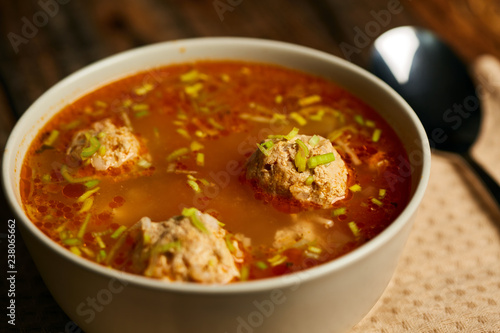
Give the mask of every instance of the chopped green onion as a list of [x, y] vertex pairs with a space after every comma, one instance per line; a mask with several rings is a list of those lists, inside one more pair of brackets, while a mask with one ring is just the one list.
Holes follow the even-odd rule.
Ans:
[[146, 94], [150, 91], [153, 90], [154, 86], [153, 85], [149, 83], [145, 83], [144, 85], [134, 90], [135, 94], [141, 96]]
[[386, 194], [386, 189], [379, 189], [379, 196], [382, 200], [385, 196]]
[[75, 246], [71, 246], [69, 250], [73, 253], [79, 256], [81, 256], [82, 253], [81, 252], [79, 248]]
[[77, 238], [82, 239], [84, 235], [88, 224], [90, 220], [91, 215], [89, 214], [87, 214], [87, 215], [77, 234]]
[[110, 237], [114, 239], [117, 239], [127, 228], [127, 227], [122, 225], [113, 232]]
[[103, 249], [107, 247], [106, 246], [104, 242], [103, 242], [101, 237], [99, 235], [95, 235], [94, 237], [99, 247]]
[[372, 128], [376, 127], [375, 126], [375, 122], [371, 120], [366, 120], [365, 123], [366, 126]]
[[152, 253], [153, 254], [165, 253], [168, 252], [173, 249], [175, 252], [175, 250], [179, 250], [181, 248], [181, 244], [179, 240], [171, 242], [170, 242], [163, 244], [158, 245], [153, 248]]
[[196, 193], [201, 193], [202, 191], [198, 184], [195, 180], [189, 179], [188, 178], [187, 183]]
[[174, 151], [167, 156], [167, 161], [170, 162], [174, 161], [175, 160], [184, 155], [188, 154], [190, 151], [188, 148], [184, 147], [182, 148], [180, 148]]
[[247, 265], [243, 265], [240, 270], [240, 281], [244, 281], [248, 280], [249, 274], [249, 267]]
[[363, 126], [364, 124], [364, 120], [362, 116], [360, 115], [355, 115], [354, 118], [355, 121], [359, 124]]
[[321, 96], [317, 95], [310, 95], [312, 96], [304, 97], [298, 100], [298, 104], [303, 107], [304, 106], [310, 105], [321, 101]]
[[290, 140], [292, 139], [298, 134], [299, 130], [299, 129], [295, 127], [284, 137], [286, 140]]
[[42, 181], [42, 182], [47, 183], [49, 183], [51, 180], [51, 176], [49, 174], [45, 174], [41, 177]]
[[102, 101], [98, 100], [95, 102], [95, 106], [103, 108], [107, 107], [107, 103], [106, 103]]
[[310, 157], [307, 161], [307, 167], [310, 168], [314, 168], [317, 166], [327, 164], [331, 162], [335, 161], [335, 157], [334, 153], [328, 153], [326, 154], [318, 155]]
[[234, 253], [236, 250], [236, 249], [232, 243], [231, 240], [231, 236], [230, 234], [226, 234], [225, 239], [226, 245], [230, 252]]
[[358, 237], [360, 233], [360, 230], [356, 223], [353, 221], [352, 221], [348, 223], [348, 225], [351, 231], [355, 237]]
[[300, 126], [305, 126], [307, 124], [307, 120], [300, 115], [300, 114], [296, 112], [292, 112], [289, 114], [290, 118], [291, 118], [297, 122]]
[[190, 86], [186, 86], [184, 89], [185, 93], [192, 97], [197, 97], [199, 92], [203, 87], [203, 84], [198, 82], [198, 83], [195, 84]]
[[281, 104], [283, 100], [283, 97], [281, 95], [277, 95], [275, 98], [275, 103], [277, 104]]
[[322, 253], [322, 249], [318, 247], [314, 246], [310, 245], [312, 246], [309, 246], [307, 250], [311, 252], [316, 254], [320, 254]]
[[273, 257], [269, 259], [268, 260], [272, 267], [279, 265], [283, 263], [288, 259], [287, 257], [280, 254], [278, 254]]
[[105, 250], [100, 250], [98, 254], [96, 259], [98, 263], [99, 263], [103, 262], [106, 258], [107, 253], [106, 252]]
[[317, 121], [321, 121], [325, 113], [326, 112], [322, 109], [320, 110], [319, 110], [317, 114], [313, 115], [310, 115], [309, 118], [310, 120]]
[[264, 270], [268, 268], [268, 267], [266, 263], [262, 261], [258, 261], [257, 263], [256, 261], [256, 265], [259, 269]]
[[141, 111], [134, 113], [134, 116], [137, 118], [141, 118], [149, 115], [149, 111], [148, 110], [144, 110], [142, 111]]
[[147, 104], [140, 103], [132, 105], [132, 109], [134, 112], [145, 111], [149, 110], [149, 105]]
[[344, 215], [346, 212], [346, 208], [344, 207], [340, 207], [342, 208], [338, 208], [332, 211], [332, 215], [336, 217], [337, 216]]
[[69, 173], [68, 167], [66, 165], [62, 165], [60, 171], [60, 172], [64, 179], [70, 183], [78, 183], [85, 182], [93, 180], [91, 177], [87, 177], [77, 178], [72, 177]]
[[309, 145], [314, 146], [315, 146], [319, 143], [320, 139], [319, 136], [315, 135], [313, 135], [309, 141]]
[[258, 148], [265, 156], [269, 156], [270, 150], [274, 145], [275, 144], [271, 141], [266, 141], [261, 144], [256, 143]]
[[76, 201], [77, 202], [83, 202], [88, 198], [98, 191], [100, 188], [101, 187], [96, 187], [92, 189], [87, 191], [80, 196]]
[[298, 138], [295, 142], [298, 144], [299, 148], [296, 154], [294, 162], [298, 172], [303, 172], [305, 171], [307, 162], [308, 162], [307, 157], [309, 154], [309, 150], [305, 144], [299, 139]]
[[78, 212], [79, 213], [83, 213], [89, 211], [92, 206], [94, 201], [94, 197], [87, 197], [83, 202], [83, 204], [81, 208]]
[[101, 145], [98, 150], [98, 154], [101, 156], [104, 156], [106, 153], [106, 147]]
[[215, 128], [219, 130], [223, 130], [226, 128], [220, 124], [212, 118], [208, 118], [207, 120], [209, 124], [213, 126]]
[[349, 189], [353, 192], [358, 192], [362, 190], [362, 188], [359, 184], [355, 184], [349, 187]]
[[205, 147], [202, 144], [197, 142], [198, 141], [193, 141], [192, 143], [191, 141], [190, 147], [191, 151], [198, 151], [203, 149]]
[[84, 183], [84, 186], [89, 189], [94, 187], [100, 183], [100, 180], [94, 179], [95, 180], [91, 180]]
[[372, 198], [371, 201], [373, 203], [380, 207], [384, 204], [379, 200], [376, 198]]
[[67, 238], [62, 241], [63, 244], [66, 245], [72, 246], [81, 245], [82, 243], [81, 239], [75, 238]]
[[381, 136], [382, 130], [378, 128], [376, 128], [373, 133], [372, 137], [372, 141], [374, 142], [378, 142]]
[[92, 156], [99, 148], [101, 144], [100, 144], [99, 140], [95, 137], [91, 137], [89, 140], [89, 142], [90, 146], [88, 147], [83, 148], [80, 155], [81, 155], [82, 158], [87, 158]]
[[152, 164], [151, 162], [144, 159], [140, 159], [137, 163], [137, 165], [145, 169], [151, 168]]
[[46, 146], [52, 146], [54, 142], [55, 142], [59, 135], [59, 131], [57, 130], [52, 130], [49, 135], [45, 140], [43, 143]]
[[180, 128], [175, 131], [182, 136], [187, 139], [191, 139], [191, 137], [186, 129], [182, 128]]
[[204, 164], [205, 159], [205, 155], [202, 153], [197, 153], [196, 158], [196, 164], [199, 166], [203, 166]]
[[306, 179], [305, 184], [305, 185], [309, 186], [310, 185], [314, 182], [314, 177], [315, 176], [311, 175]]
[[202, 221], [198, 218], [197, 214], [199, 211], [195, 208], [184, 208], [181, 214], [186, 217], [190, 218], [190, 220], [194, 226], [200, 230], [200, 231], [208, 234], [208, 231]]

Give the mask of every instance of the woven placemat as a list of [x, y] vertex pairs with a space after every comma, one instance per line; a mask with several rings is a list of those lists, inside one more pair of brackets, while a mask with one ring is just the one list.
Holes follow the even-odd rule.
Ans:
[[[433, 153], [430, 181], [412, 231], [393, 278], [382, 297], [372, 310], [351, 332], [492, 332], [500, 332], [500, 241], [498, 211], [486, 205], [485, 194], [477, 190], [477, 183], [468, 178], [466, 166], [449, 157]], [[490, 56], [483, 56], [473, 64], [482, 97], [483, 127], [472, 155], [500, 182], [500, 71], [500, 62]]]

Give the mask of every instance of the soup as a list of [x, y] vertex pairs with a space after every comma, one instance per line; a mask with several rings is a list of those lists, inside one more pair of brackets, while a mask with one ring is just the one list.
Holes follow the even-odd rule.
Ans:
[[204, 61], [159, 68], [127, 77], [95, 90], [67, 106], [49, 121], [33, 141], [23, 163], [20, 187], [24, 208], [33, 223], [52, 239], [76, 255], [115, 269], [170, 281], [187, 281], [205, 283], [228, 283], [277, 276], [313, 267], [341, 256], [364, 244], [385, 229], [401, 212], [409, 200], [410, 177], [404, 170], [408, 166], [407, 153], [393, 130], [372, 108], [330, 81], [303, 73], [272, 65], [225, 61]]

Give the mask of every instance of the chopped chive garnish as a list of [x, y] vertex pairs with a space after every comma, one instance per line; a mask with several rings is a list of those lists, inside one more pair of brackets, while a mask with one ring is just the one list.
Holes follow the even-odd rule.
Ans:
[[358, 192], [362, 190], [362, 188], [359, 184], [355, 184], [349, 187], [349, 189], [353, 192]]
[[132, 109], [134, 112], [145, 111], [149, 110], [149, 105], [147, 104], [140, 103], [132, 105]]
[[180, 128], [175, 131], [183, 137], [187, 139], [191, 139], [191, 137], [186, 129], [182, 128]]
[[225, 239], [226, 245], [230, 252], [234, 253], [236, 250], [236, 249], [231, 241], [231, 236], [230, 234], [226, 234]]
[[91, 180], [84, 183], [84, 186], [89, 189], [93, 188], [94, 187], [100, 183], [100, 180], [94, 179], [95, 180]]
[[336, 217], [337, 216], [344, 215], [346, 213], [346, 209], [345, 207], [342, 207], [338, 208], [332, 211], [332, 215]]
[[223, 130], [226, 128], [220, 124], [215, 120], [212, 118], [208, 118], [207, 120], [209, 124], [213, 126], [215, 128], [219, 130]]
[[87, 197], [83, 202], [83, 204], [81, 208], [78, 212], [79, 213], [83, 213], [89, 211], [92, 206], [94, 201], [94, 197]]
[[205, 147], [202, 144], [197, 142], [198, 141], [193, 141], [192, 143], [191, 141], [190, 147], [191, 151], [198, 151], [203, 149]]
[[101, 237], [99, 235], [95, 235], [94, 237], [99, 247], [102, 249], [106, 248], [106, 246], [104, 242], [103, 242]]
[[383, 199], [385, 197], [386, 193], [386, 189], [379, 189], [379, 198]]
[[205, 165], [204, 164], [205, 159], [205, 155], [204, 154], [199, 152], [198, 154], [197, 152], [196, 159], [196, 165], [201, 166]]
[[149, 111], [148, 110], [145, 110], [137, 112], [133, 115], [137, 118], [141, 118], [149, 115]]
[[316, 254], [320, 254], [322, 253], [322, 249], [318, 247], [314, 246], [310, 245], [312, 246], [309, 246], [307, 250], [311, 252]]
[[141, 96], [146, 94], [150, 91], [153, 90], [154, 86], [153, 85], [149, 83], [145, 83], [144, 85], [140, 87], [135, 89], [134, 92], [137, 95]]
[[304, 106], [310, 105], [321, 101], [321, 96], [317, 95], [310, 95], [312, 96], [304, 97], [298, 100], [298, 104], [303, 107]]
[[151, 168], [152, 164], [151, 162], [144, 159], [140, 159], [137, 163], [137, 165], [145, 169]]
[[175, 251], [180, 249], [181, 248], [181, 244], [179, 240], [171, 242], [169, 242], [164, 244], [160, 244], [156, 246], [152, 249], [152, 254], [158, 254], [168, 252], [171, 250], [173, 250]]
[[309, 185], [308, 186], [312, 184], [314, 181], [314, 177], [315, 176], [311, 175], [306, 179], [305, 184], [305, 185]]
[[265, 262], [261, 261], [257, 261], [256, 264], [256, 265], [259, 269], [264, 270], [268, 268], [267, 264]]
[[384, 204], [379, 200], [376, 198], [372, 198], [371, 201], [373, 203], [380, 207]]
[[310, 120], [317, 121], [321, 121], [325, 113], [325, 111], [321, 109], [322, 110], [319, 110], [317, 114], [313, 115], [310, 115], [309, 118]]
[[283, 137], [287, 140], [291, 140], [292, 139], [298, 134], [299, 130], [298, 128], [294, 127], [288, 134]]
[[48, 146], [52, 146], [58, 137], [59, 135], [59, 131], [57, 130], [52, 130], [49, 135], [45, 140], [43, 143], [44, 145]]
[[84, 235], [88, 224], [90, 220], [90, 214], [87, 214], [87, 215], [79, 230], [77, 234], [77, 238], [82, 239]]
[[283, 263], [288, 259], [287, 257], [280, 254], [278, 254], [273, 257], [269, 259], [268, 260], [272, 267], [279, 265]]
[[83, 148], [80, 154], [82, 158], [86, 158], [90, 157], [99, 149], [100, 145], [100, 144], [99, 140], [95, 137], [90, 137], [89, 142], [90, 146], [88, 147]]
[[101, 145], [98, 150], [98, 154], [101, 156], [104, 156], [106, 153], [106, 147]]
[[248, 280], [249, 274], [250, 271], [248, 266], [247, 265], [243, 265], [240, 270], [240, 281], [244, 281]]
[[352, 221], [348, 223], [348, 225], [351, 231], [355, 237], [358, 237], [360, 233], [360, 230], [356, 223], [353, 221]]
[[309, 154], [309, 150], [305, 144], [299, 139], [298, 138], [295, 142], [298, 144], [299, 148], [296, 154], [294, 162], [298, 172], [304, 172], [306, 168], [307, 160], [308, 162], [307, 158]]
[[196, 97], [198, 96], [198, 92], [203, 88], [203, 84], [198, 82], [198, 83], [195, 84], [190, 86], [186, 86], [184, 89], [185, 93], [192, 97]]
[[364, 121], [363, 117], [360, 115], [355, 115], [354, 118], [355, 121], [359, 124], [363, 126], [365, 124]]
[[79, 248], [75, 246], [71, 246], [69, 250], [73, 253], [79, 256], [83, 255], [82, 254]]
[[257, 146], [262, 153], [266, 156], [269, 156], [270, 150], [274, 145], [275, 144], [271, 141], [266, 141], [261, 144], [257, 144]]
[[45, 174], [41, 177], [42, 181], [42, 182], [47, 183], [49, 183], [51, 180], [51, 178], [49, 174]]
[[327, 164], [331, 162], [335, 161], [335, 157], [334, 153], [328, 153], [326, 154], [318, 155], [310, 157], [307, 161], [307, 167], [310, 168], [314, 168], [317, 166]]
[[382, 130], [378, 128], [376, 128], [373, 133], [372, 136], [372, 141], [374, 142], [378, 142], [381, 136]]
[[89, 190], [82, 194], [76, 201], [77, 202], [83, 202], [88, 198], [90, 197], [100, 189], [100, 187], [96, 187], [94, 188]]
[[99, 263], [103, 262], [106, 258], [107, 253], [106, 252], [105, 250], [100, 250], [98, 254], [96, 259], [98, 263]]
[[167, 161], [170, 162], [174, 161], [175, 160], [184, 155], [188, 154], [190, 151], [188, 148], [184, 147], [182, 148], [180, 148], [174, 151], [167, 156]]
[[366, 120], [365, 123], [366, 126], [372, 128], [376, 127], [375, 126], [375, 122], [371, 120]]
[[196, 193], [201, 193], [202, 191], [198, 184], [195, 180], [189, 179], [188, 178], [187, 183]]
[[313, 135], [309, 141], [308, 143], [312, 146], [316, 146], [319, 142], [320, 139], [319, 136], [315, 135]]
[[127, 227], [122, 225], [113, 232], [110, 237], [114, 239], [117, 239], [127, 228]]
[[192, 224], [202, 232], [207, 233], [208, 235], [208, 231], [203, 223], [196, 214], [199, 212], [196, 208], [184, 208], [181, 214], [184, 216], [189, 218]]
[[300, 114], [296, 112], [292, 112], [289, 114], [290, 118], [291, 118], [297, 122], [300, 126], [305, 126], [307, 124], [307, 120], [300, 115]]
[[82, 243], [81, 239], [75, 238], [67, 238], [62, 241], [63, 244], [71, 246], [81, 245]]

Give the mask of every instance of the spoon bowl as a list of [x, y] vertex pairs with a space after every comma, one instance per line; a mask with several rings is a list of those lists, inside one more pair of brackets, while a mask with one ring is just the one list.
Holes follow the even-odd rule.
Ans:
[[470, 150], [479, 134], [481, 122], [481, 104], [477, 94], [474, 82], [469, 74], [467, 67], [454, 52], [451, 48], [430, 31], [416, 27], [404, 26], [387, 31], [375, 40], [371, 54], [370, 71], [387, 83], [405, 99], [418, 115], [426, 131], [431, 147], [439, 150], [458, 154], [462, 157], [481, 180], [495, 200], [500, 207], [500, 188], [498, 184], [470, 155]]

